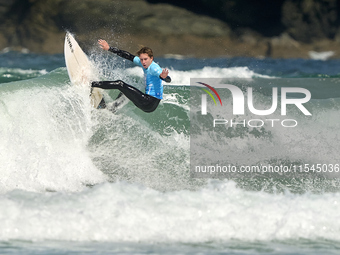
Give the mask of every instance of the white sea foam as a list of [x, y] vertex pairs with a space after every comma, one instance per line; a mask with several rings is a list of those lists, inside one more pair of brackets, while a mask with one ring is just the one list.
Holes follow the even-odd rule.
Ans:
[[333, 51], [318, 52], [314, 51], [310, 51], [308, 52], [311, 59], [318, 60], [322, 60], [324, 61], [328, 59], [334, 55], [336, 53]]
[[0, 67], [0, 75], [2, 75], [6, 73], [16, 73], [24, 75], [27, 74], [38, 74], [43, 75], [49, 73], [45, 70], [47, 69], [36, 70], [30, 69], [10, 68], [8, 68]]
[[243, 241], [296, 240], [300, 238], [315, 240], [320, 238], [329, 240], [340, 241], [339, 233], [340, 223], [333, 220], [338, 217], [339, 211], [340, 195], [331, 193], [319, 195], [306, 194], [302, 195], [284, 194], [270, 194], [263, 192], [250, 192], [237, 188], [233, 181], [212, 181], [207, 187], [194, 191], [180, 191], [163, 193], [142, 186], [120, 182], [111, 184], [107, 183], [78, 193], [30, 193], [19, 191], [15, 191], [0, 197], [0, 240], [7, 240], [15, 239], [24, 240], [110, 241], [115, 242], [128, 242], [179, 243], [222, 242], [238, 239]]
[[[94, 166], [86, 149], [86, 145], [91, 133], [91, 117], [90, 108], [83, 104], [83, 100], [88, 100], [88, 92], [84, 91], [70, 91], [76, 88], [70, 87], [66, 90], [58, 88], [44, 89], [29, 87], [27, 88], [1, 94], [0, 115], [0, 134], [2, 138], [0, 145], [0, 157], [1, 167], [0, 192], [17, 189], [40, 191], [49, 190], [66, 190], [73, 191], [82, 189], [85, 184], [97, 183], [105, 180], [103, 174]], [[24, 83], [33, 85], [39, 80], [31, 80]], [[16, 83], [11, 83], [10, 89], [16, 87]]]

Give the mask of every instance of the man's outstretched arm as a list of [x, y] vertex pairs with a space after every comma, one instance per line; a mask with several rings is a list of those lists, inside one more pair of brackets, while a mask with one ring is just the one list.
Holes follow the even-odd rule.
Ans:
[[110, 47], [108, 43], [104, 40], [100, 39], [99, 38], [98, 43], [102, 49], [109, 51], [116, 54], [121, 57], [122, 57], [131, 61], [134, 59], [135, 55], [132, 54], [126, 51], [121, 50], [115, 47]]

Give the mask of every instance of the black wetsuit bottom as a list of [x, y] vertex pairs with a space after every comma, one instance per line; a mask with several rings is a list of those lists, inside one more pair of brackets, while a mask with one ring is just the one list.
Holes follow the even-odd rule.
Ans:
[[127, 84], [120, 80], [116, 80], [118, 81], [104, 81], [92, 82], [92, 87], [96, 87], [104, 89], [118, 89], [139, 108], [145, 112], [152, 112], [157, 108], [160, 101], [160, 99], [154, 97], [146, 94], [144, 93], [132, 86]]

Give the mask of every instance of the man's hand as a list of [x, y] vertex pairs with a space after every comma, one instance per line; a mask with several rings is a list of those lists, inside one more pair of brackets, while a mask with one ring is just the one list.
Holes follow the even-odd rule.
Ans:
[[165, 69], [163, 69], [162, 74], [161, 72], [160, 77], [164, 79], [168, 76], [169, 72], [169, 70]]
[[169, 70], [165, 69], [163, 69], [163, 70], [159, 77], [166, 82], [169, 83], [171, 82], [171, 78], [168, 76], [169, 72]]
[[108, 51], [110, 47], [109, 44], [104, 40], [100, 39], [99, 38], [98, 43], [102, 49], [107, 51], [107, 49]]

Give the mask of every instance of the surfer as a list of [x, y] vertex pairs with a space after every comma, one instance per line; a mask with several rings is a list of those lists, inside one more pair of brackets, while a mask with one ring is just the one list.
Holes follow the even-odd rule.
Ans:
[[119, 56], [131, 61], [137, 65], [142, 67], [144, 72], [144, 77], [146, 85], [145, 93], [130, 85], [126, 83], [121, 80], [111, 81], [96, 81], [92, 82], [92, 87], [96, 87], [104, 89], [118, 89], [139, 108], [145, 112], [153, 112], [157, 108], [160, 101], [163, 97], [163, 86], [162, 81], [171, 82], [171, 78], [168, 76], [169, 72], [166, 68], [162, 70], [158, 64], [153, 61], [153, 53], [151, 49], [147, 47], [141, 48], [137, 53], [138, 57], [126, 51], [119, 49], [115, 47], [110, 47], [108, 43], [104, 40], [100, 39], [99, 38], [98, 43], [102, 49], [107, 50], [118, 55]]

